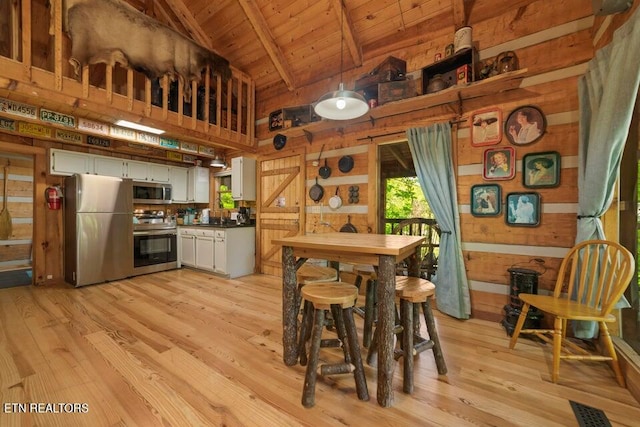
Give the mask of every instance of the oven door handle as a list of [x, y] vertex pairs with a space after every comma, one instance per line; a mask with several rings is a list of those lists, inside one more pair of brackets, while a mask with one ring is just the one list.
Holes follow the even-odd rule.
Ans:
[[133, 234], [135, 236], [142, 236], [155, 235], [153, 236], [162, 235], [166, 235], [177, 236], [177, 231], [175, 230], [147, 230], [143, 231], [134, 231]]

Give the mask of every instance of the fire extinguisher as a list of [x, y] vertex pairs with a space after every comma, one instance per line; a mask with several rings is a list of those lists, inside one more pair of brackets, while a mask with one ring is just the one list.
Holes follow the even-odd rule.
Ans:
[[45, 196], [47, 203], [47, 207], [51, 210], [59, 210], [61, 207], [62, 189], [58, 186], [49, 186], [45, 191]]

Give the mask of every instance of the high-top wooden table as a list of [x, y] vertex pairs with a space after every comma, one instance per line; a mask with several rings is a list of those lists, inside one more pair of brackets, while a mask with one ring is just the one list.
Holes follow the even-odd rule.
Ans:
[[394, 366], [393, 333], [395, 322], [395, 306], [394, 302], [396, 263], [413, 254], [425, 237], [414, 236], [348, 233], [324, 233], [303, 235], [272, 240], [273, 245], [282, 245], [283, 281], [283, 359], [285, 364], [289, 366], [295, 365], [298, 359], [297, 336], [296, 292], [297, 286], [296, 271], [307, 259], [311, 258], [356, 264], [370, 264], [378, 267], [378, 328], [380, 332], [380, 338], [377, 369], [378, 375], [377, 398], [379, 404], [384, 407], [390, 407], [393, 402], [392, 382]]

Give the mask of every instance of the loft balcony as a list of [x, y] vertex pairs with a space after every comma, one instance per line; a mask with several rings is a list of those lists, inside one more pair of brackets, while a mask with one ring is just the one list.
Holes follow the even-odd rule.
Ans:
[[[46, 108], [77, 117], [108, 123], [123, 119], [166, 130], [166, 137], [212, 146], [247, 151], [255, 151], [255, 85], [249, 77], [232, 67], [232, 78], [224, 83], [207, 68], [200, 84], [191, 82], [191, 102], [184, 101], [183, 87], [176, 81], [172, 83], [167, 76], [153, 81], [136, 71], [116, 66], [100, 64], [83, 67], [81, 75], [77, 79], [69, 62], [72, 41], [62, 32], [61, 16], [55, 12], [61, 10], [61, 0], [51, 0], [52, 15], [40, 0], [24, 0], [20, 2], [4, 2], [0, 7], [0, 56], [0, 97]], [[49, 36], [48, 29], [51, 18], [54, 36]]]

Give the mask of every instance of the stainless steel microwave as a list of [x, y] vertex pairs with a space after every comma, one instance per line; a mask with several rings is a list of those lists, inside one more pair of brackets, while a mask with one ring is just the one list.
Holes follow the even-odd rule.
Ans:
[[141, 204], [170, 204], [172, 199], [172, 188], [171, 184], [154, 183], [144, 182], [133, 182], [133, 202]]

